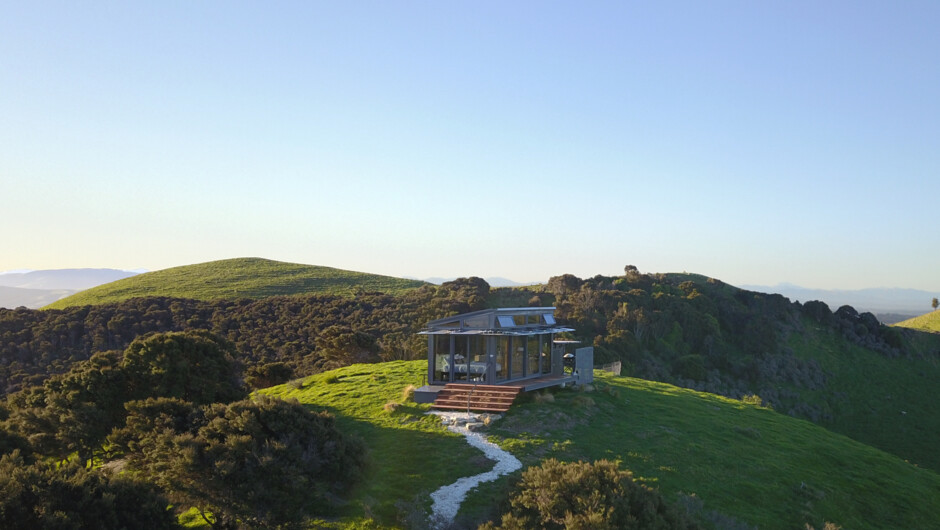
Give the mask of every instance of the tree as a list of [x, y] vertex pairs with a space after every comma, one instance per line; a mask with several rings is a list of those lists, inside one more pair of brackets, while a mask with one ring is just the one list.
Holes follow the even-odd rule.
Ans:
[[319, 353], [336, 367], [354, 363], [370, 362], [376, 360], [379, 346], [375, 338], [368, 333], [357, 331], [345, 326], [333, 325], [327, 328], [314, 340]]
[[287, 364], [283, 362], [272, 362], [250, 366], [245, 372], [245, 380], [247, 385], [254, 389], [260, 389], [284, 383], [291, 379], [294, 374], [293, 369]]
[[137, 400], [149, 397], [173, 397], [197, 404], [234, 401], [245, 396], [245, 391], [240, 381], [240, 370], [234, 359], [235, 350], [232, 344], [208, 332], [200, 330], [196, 331], [160, 333], [136, 340], [125, 351], [123, 363], [129, 382], [129, 395]]
[[935, 311], [940, 305], [940, 300], [937, 299], [939, 298], [934, 297], [932, 300], [932, 307]]
[[564, 274], [560, 276], [551, 277], [546, 284], [546, 289], [557, 297], [562, 298], [578, 291], [583, 283], [582, 279], [570, 274]]
[[313, 413], [298, 403], [260, 396], [253, 400], [209, 405], [193, 411], [185, 421], [186, 405], [178, 400], [154, 400], [133, 405], [121, 443], [139, 452], [128, 454], [127, 467], [147, 475], [164, 489], [175, 503], [196, 506], [209, 524], [223, 528], [240, 526], [261, 527], [298, 524], [307, 516], [324, 513], [332, 508], [335, 496], [344, 492], [360, 478], [364, 460], [364, 447], [360, 441], [345, 436], [337, 430], [333, 416], [325, 412]]
[[659, 492], [635, 482], [630, 472], [618, 469], [618, 463], [607, 461], [563, 463], [549, 458], [541, 466], [530, 468], [523, 472], [521, 481], [510, 500], [512, 510], [503, 516], [499, 526], [488, 523], [480, 528], [490, 530], [497, 528], [520, 530], [531, 528], [556, 529], [624, 529], [628, 528], [669, 529], [698, 529], [698, 525], [673, 506], [666, 504]]

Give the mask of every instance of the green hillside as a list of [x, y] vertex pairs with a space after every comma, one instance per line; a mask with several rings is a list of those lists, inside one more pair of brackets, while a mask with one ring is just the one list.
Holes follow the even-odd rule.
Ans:
[[[851, 529], [934, 528], [940, 519], [940, 475], [816, 425], [738, 401], [659, 383], [598, 372], [595, 392], [557, 391], [550, 402], [528, 398], [491, 426], [488, 434], [528, 466], [550, 457], [566, 460], [616, 459], [651, 486], [658, 487], [669, 501], [684, 504], [710, 527], [803, 528], [807, 522], [820, 529], [826, 521]], [[270, 394], [299, 400], [314, 409], [332, 411], [343, 428], [364, 438], [371, 452], [371, 470], [349, 504], [339, 525], [362, 523], [371, 517], [381, 524], [395, 527], [412, 526], [430, 509], [429, 493], [461, 477], [486, 471], [491, 464], [467, 444], [424, 414], [428, 406], [408, 403], [391, 412], [383, 409], [388, 402], [402, 402], [402, 387], [420, 381], [426, 363], [415, 361], [350, 366], [263, 391]], [[498, 513], [498, 504], [506, 497], [509, 479], [484, 485], [471, 493], [458, 514], [457, 527], [469, 527]]]
[[[937, 435], [940, 431], [940, 415], [932, 398], [940, 375], [940, 359], [935, 355], [913, 355], [903, 358], [890, 358], [869, 349], [852, 344], [826, 328], [808, 323], [801, 334], [790, 335], [789, 344], [798, 359], [812, 359], [826, 375], [826, 383], [813, 389], [781, 384], [781, 391], [799, 395], [802, 402], [821, 411], [820, 425], [898, 456], [916, 465], [940, 471], [940, 457], [935, 449]], [[933, 336], [912, 333], [908, 350], [935, 349], [938, 345]], [[923, 339], [924, 345], [917, 344], [918, 339]]]
[[927, 331], [940, 332], [940, 311], [936, 310], [898, 323], [894, 326]]
[[61, 309], [74, 306], [97, 305], [139, 297], [160, 296], [205, 300], [243, 298], [258, 299], [276, 295], [327, 294], [350, 296], [361, 290], [385, 292], [393, 294], [422, 286], [424, 282], [318, 266], [288, 263], [258, 258], [237, 258], [171, 268], [142, 274], [89, 289], [50, 304], [44, 309]]

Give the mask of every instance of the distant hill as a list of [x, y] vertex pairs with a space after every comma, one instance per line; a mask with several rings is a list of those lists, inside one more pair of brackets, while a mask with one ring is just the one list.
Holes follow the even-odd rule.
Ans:
[[0, 274], [0, 307], [11, 308], [23, 307], [32, 308], [39, 308], [82, 290], [136, 275], [137, 272], [113, 269], [78, 268], [70, 269], [42, 270], [4, 273]]
[[76, 290], [68, 289], [31, 289], [16, 287], [0, 286], [0, 308], [14, 309], [20, 307], [25, 307], [34, 309], [42, 307], [77, 292]]
[[822, 300], [834, 310], [848, 304], [860, 312], [870, 312], [879, 317], [882, 322], [891, 323], [923, 313], [937, 293], [913, 289], [889, 288], [872, 288], [857, 290], [836, 290], [812, 289], [784, 283], [773, 286], [752, 286], [746, 285], [741, 287], [748, 290], [773, 294], [780, 294], [794, 301], [804, 302], [814, 300]]
[[13, 287], [28, 289], [63, 290], [79, 291], [136, 275], [136, 272], [113, 269], [79, 268], [74, 269], [39, 270], [23, 273], [12, 273], [0, 274], [0, 286]]
[[45, 308], [52, 309], [117, 302], [138, 297], [159, 296], [207, 300], [245, 298], [256, 299], [279, 295], [316, 294], [332, 294], [351, 296], [359, 290], [397, 293], [422, 286], [424, 282], [318, 266], [288, 263], [258, 258], [236, 258], [171, 268], [142, 274], [89, 289], [55, 302]]
[[894, 324], [899, 327], [936, 332], [940, 332], [940, 311], [937, 310]]

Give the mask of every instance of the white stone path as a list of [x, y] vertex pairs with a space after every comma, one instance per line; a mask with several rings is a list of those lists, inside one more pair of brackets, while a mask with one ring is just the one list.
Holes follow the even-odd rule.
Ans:
[[[450, 431], [463, 435], [470, 445], [481, 450], [487, 458], [497, 462], [491, 471], [468, 477], [463, 477], [451, 484], [441, 487], [430, 495], [433, 502], [431, 509], [431, 527], [439, 528], [450, 524], [454, 519], [467, 493], [481, 483], [495, 480], [500, 476], [516, 471], [522, 467], [521, 463], [517, 458], [490, 442], [481, 433], [469, 431], [464, 424], [456, 425], [452, 423], [447, 426]], [[444, 419], [467, 418], [467, 413], [432, 411], [429, 413], [440, 416]]]

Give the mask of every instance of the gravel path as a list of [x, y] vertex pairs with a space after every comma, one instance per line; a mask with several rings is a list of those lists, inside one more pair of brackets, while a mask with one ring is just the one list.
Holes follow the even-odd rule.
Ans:
[[[452, 523], [467, 493], [481, 483], [495, 480], [502, 475], [510, 473], [521, 468], [521, 462], [511, 454], [503, 450], [496, 445], [488, 441], [481, 433], [469, 431], [464, 425], [456, 425], [450, 424], [448, 429], [465, 437], [469, 444], [481, 450], [487, 458], [497, 462], [491, 471], [468, 477], [463, 477], [451, 484], [442, 487], [431, 494], [432, 503], [430, 520], [432, 528], [442, 528]], [[430, 411], [430, 413], [446, 418], [467, 418], [467, 413], [455, 412]]]

